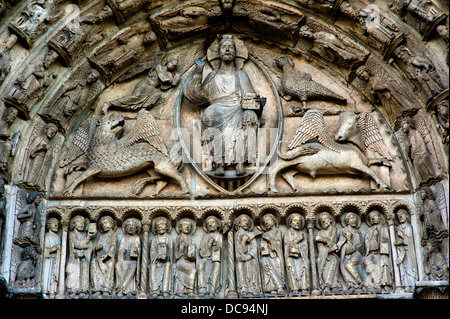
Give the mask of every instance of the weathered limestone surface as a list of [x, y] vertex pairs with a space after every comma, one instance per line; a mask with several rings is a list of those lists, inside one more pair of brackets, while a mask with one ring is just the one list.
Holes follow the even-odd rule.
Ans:
[[120, 0], [66, 1], [0, 0], [0, 298], [92, 299], [175, 298], [448, 298], [449, 263], [449, 136], [448, 1], [398, 1], [214, 0], [160, 1]]

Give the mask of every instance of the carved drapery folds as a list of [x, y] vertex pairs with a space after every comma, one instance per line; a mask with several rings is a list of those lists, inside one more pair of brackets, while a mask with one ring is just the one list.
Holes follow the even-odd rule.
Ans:
[[12, 247], [12, 264], [13, 275], [10, 279], [12, 288], [22, 288], [39, 287], [41, 283], [42, 255], [43, 251], [42, 246], [43, 241], [41, 236], [42, 232], [45, 227], [44, 223], [45, 217], [43, 209], [42, 196], [38, 191], [33, 191], [29, 193], [23, 192], [20, 193], [21, 200], [17, 208], [19, 208], [15, 217], [17, 221], [13, 236]]
[[49, 298], [235, 298], [338, 295], [414, 294], [417, 282], [448, 281], [448, 37], [448, 5], [443, 1], [404, 1], [208, 0], [166, 1], [128, 0], [30, 1], [0, 1], [0, 197], [0, 271], [18, 295], [26, 291]]
[[223, 236], [220, 232], [223, 230], [221, 221], [213, 215], [209, 215], [204, 221], [204, 229], [206, 233], [202, 238], [199, 247], [198, 277], [198, 293], [207, 296], [218, 296], [221, 288], [221, 261], [223, 254], [224, 245], [223, 244]]
[[170, 222], [165, 216], [159, 216], [152, 221], [152, 231], [154, 235], [153, 239], [151, 240], [150, 253], [150, 263], [148, 266], [150, 284], [149, 287], [152, 297], [157, 297], [159, 296], [168, 297], [172, 290], [172, 272], [173, 250], [173, 242], [170, 235], [172, 226]]
[[100, 46], [97, 50], [90, 55], [89, 60], [93, 67], [97, 69], [105, 79], [110, 84], [116, 78], [124, 72], [128, 66], [137, 62], [147, 52], [152, 50], [147, 47], [155, 44], [156, 38], [155, 33], [150, 29], [150, 25], [144, 21], [134, 26], [122, 30], [109, 41], [105, 44]]
[[420, 190], [416, 195], [417, 206], [421, 223], [420, 233], [421, 241], [424, 257], [424, 271], [427, 280], [448, 280], [448, 263], [446, 262], [445, 251], [447, 251], [449, 246], [449, 236], [448, 215], [440, 213], [448, 208], [445, 200], [444, 189], [442, 183], [437, 183], [434, 187], [426, 186], [422, 186]]
[[84, 72], [80, 70], [79, 75], [73, 77], [67, 84], [63, 86], [50, 102], [46, 103], [40, 110], [39, 113], [43, 119], [47, 122], [56, 124], [62, 133], [67, 133], [73, 122], [83, 109], [87, 105], [91, 104], [102, 85], [99, 80], [100, 75], [98, 71], [94, 69], [89, 69]]
[[1, 126], [0, 139], [0, 170], [9, 177], [11, 173], [12, 159], [14, 154], [13, 149], [13, 144], [17, 143], [17, 139], [20, 133], [16, 133], [12, 134], [10, 131], [10, 127], [16, 119], [18, 114], [18, 110], [13, 107], [5, 107], [2, 115], [2, 119], [0, 122]]
[[[301, 202], [289, 205], [269, 204], [258, 205], [247, 204], [236, 209], [220, 209], [204, 207], [167, 208], [150, 206], [137, 208], [129, 207], [87, 206], [87, 209], [50, 207], [44, 227], [38, 231], [45, 239], [44, 251], [36, 250], [30, 239], [24, 235], [24, 219], [21, 224], [21, 244], [27, 242], [18, 260], [16, 282], [26, 286], [41, 282], [46, 298], [155, 298], [230, 297], [230, 279], [233, 283], [240, 298], [251, 297], [330, 295], [386, 294], [411, 292], [422, 270], [426, 280], [445, 280], [446, 263], [435, 237], [423, 244], [424, 260], [417, 257], [417, 228], [411, 225], [413, 207], [406, 200], [390, 199], [370, 202], [356, 201]], [[143, 232], [142, 224], [152, 224], [150, 233]], [[68, 227], [63, 219], [61, 215], [69, 217]], [[233, 241], [223, 239], [231, 234]], [[230, 256], [229, 244], [234, 246]], [[41, 265], [43, 269], [32, 268]], [[229, 224], [235, 226], [222, 228]]]
[[33, 105], [42, 99], [46, 91], [54, 82], [57, 77], [57, 72], [52, 71], [51, 66], [57, 61], [57, 55], [55, 51], [49, 50], [47, 53], [36, 60], [32, 61], [30, 66], [21, 74], [13, 74], [17, 77], [11, 89], [4, 98], [5, 103], [15, 107], [24, 112], [25, 116], [29, 117], [29, 114]]
[[396, 216], [398, 223], [395, 230], [396, 238], [394, 245], [397, 252], [397, 259], [395, 262], [399, 267], [399, 272], [401, 284], [409, 291], [410, 291], [419, 277], [418, 272], [416, 254], [413, 232], [409, 215], [406, 209], [400, 207], [396, 213]]
[[100, 3], [87, 6], [61, 29], [48, 43], [50, 47], [58, 53], [61, 58], [63, 64], [70, 67], [84, 51], [86, 47], [95, 45], [107, 36], [107, 27], [102, 23], [112, 17], [113, 13], [109, 6], [99, 6]]
[[6, 207], [8, 203], [7, 200], [6, 194], [6, 190], [5, 186], [7, 183], [4, 177], [2, 175], [0, 178], [0, 254], [4, 255], [3, 254], [5, 228], [6, 217], [7, 213]]
[[438, 26], [444, 23], [447, 16], [434, 1], [411, 0], [407, 1], [399, 1], [395, 0], [388, 3], [389, 8], [403, 19], [420, 33], [426, 42], [432, 33], [438, 28]]
[[[447, 280], [448, 267], [443, 253], [448, 245], [448, 231], [442, 189], [424, 188], [421, 192], [423, 204], [416, 209], [410, 202], [392, 195], [370, 200], [363, 196], [359, 201], [350, 198], [311, 202], [303, 200], [296, 203], [252, 204], [239, 205], [235, 208], [207, 206], [192, 206], [186, 202], [184, 207], [132, 206], [109, 206], [105, 203], [86, 203], [84, 209], [76, 206], [47, 206], [46, 219], [38, 192], [20, 193], [14, 237], [14, 270], [13, 289], [41, 287], [45, 298], [154, 298], [231, 297], [232, 286], [240, 298], [251, 297], [337, 295], [412, 293], [418, 280]], [[142, 225], [153, 225], [149, 227], [143, 231]]]
[[37, 37], [46, 32], [50, 25], [54, 23], [64, 15], [64, 11], [57, 6], [63, 1], [59, 0], [49, 1], [43, 2], [35, 1], [31, 1], [17, 17], [10, 22], [8, 26], [13, 33], [16, 33], [22, 43], [26, 48], [30, 48], [33, 44]]
[[412, 117], [408, 116], [403, 118], [400, 121], [399, 128], [395, 133], [404, 154], [412, 167], [411, 171], [416, 181], [416, 187], [420, 185], [429, 184], [431, 180], [442, 174], [444, 168], [436, 149], [436, 145], [432, 138], [430, 138], [430, 129], [426, 123], [423, 114], [419, 113]]
[[[191, 62], [183, 59], [193, 52], [186, 50], [178, 53], [178, 67], [172, 65], [176, 58], [168, 57], [161, 60], [161, 53], [155, 43], [166, 38], [168, 30], [174, 30], [180, 18], [207, 16], [208, 23], [214, 24], [214, 19], [220, 17], [230, 20], [230, 30], [255, 37], [255, 30], [284, 30], [283, 35], [288, 37], [294, 54], [283, 59], [272, 56], [278, 68], [261, 68], [262, 71], [277, 76], [281, 72], [279, 94], [293, 106], [282, 111], [290, 116], [301, 116], [309, 108], [317, 108], [321, 101], [325, 101], [324, 113], [337, 114], [347, 108], [362, 112], [368, 111], [367, 107], [349, 99], [352, 93], [319, 80], [321, 75], [316, 68], [309, 72], [298, 71], [304, 68], [305, 60], [318, 67], [323, 63], [330, 64], [346, 70], [343, 75], [361, 89], [364, 93], [391, 125], [400, 121], [403, 116], [418, 109], [417, 102], [405, 90], [397, 88], [400, 79], [386, 72], [378, 72], [377, 61], [368, 48], [351, 38], [344, 32], [335, 30], [316, 18], [305, 18], [300, 9], [333, 12], [335, 19], [344, 25], [357, 16], [358, 27], [373, 23], [381, 23], [387, 14], [373, 6], [362, 7], [354, 2], [340, 2], [330, 7], [325, 6], [321, 9], [307, 3], [299, 2], [299, 7], [295, 8], [282, 4], [265, 7], [243, 2], [216, 5], [211, 2], [196, 2], [200, 11], [194, 11], [196, 7], [183, 3], [168, 11], [147, 7], [156, 13], [148, 16], [148, 21], [143, 20], [116, 31], [109, 18], [122, 10], [125, 17], [148, 3], [136, 1], [122, 2], [111, 1], [104, 5], [96, 4], [82, 5], [78, 16], [67, 19], [67, 23], [59, 32], [66, 30], [76, 38], [73, 43], [57, 33], [49, 44], [51, 48], [44, 60], [43, 66], [49, 66], [57, 53], [64, 65], [72, 65], [69, 52], [62, 43], [72, 43], [72, 47], [81, 50], [84, 37], [102, 33], [93, 30], [101, 25], [107, 39], [90, 42], [94, 47], [86, 58], [96, 71], [80, 70], [80, 75], [67, 78], [69, 85], [60, 86], [39, 112], [45, 121], [56, 123], [64, 135], [73, 124], [75, 117], [89, 105], [98, 110], [102, 100], [103, 113], [113, 110], [129, 111], [141, 108], [154, 108], [154, 113], [162, 114], [158, 107], [165, 103], [165, 99], [181, 89], [176, 87], [178, 82], [189, 78], [187, 71], [197, 55], [193, 53]], [[395, 63], [424, 95], [430, 106], [445, 104], [446, 85], [438, 74], [440, 70], [426, 58], [414, 55], [416, 42], [393, 42], [388, 58], [394, 58]], [[34, 82], [5, 96], [4, 100], [18, 108], [28, 115], [36, 93], [38, 98], [46, 88], [39, 81], [47, 82], [45, 69], [34, 73], [26, 79]], [[111, 94], [114, 98], [95, 100], [102, 87], [91, 89], [98, 76], [109, 86], [116, 80], [127, 83], [141, 75], [139, 83], [127, 86], [130, 94]], [[239, 189], [249, 179], [207, 180], [220, 192]], [[250, 50], [249, 59], [255, 57], [263, 62], [265, 66], [273, 65], [270, 54], [261, 52], [257, 45], [249, 41], [245, 44]], [[189, 28], [182, 27], [183, 36], [170, 39], [174, 48], [187, 37], [205, 33], [203, 28], [191, 32]], [[256, 166], [264, 153], [262, 147], [258, 150], [248, 149], [248, 153], [255, 157], [249, 163]], [[390, 171], [390, 175], [394, 174], [392, 165], [385, 160], [382, 165], [372, 165], [372, 170]], [[263, 115], [259, 120], [259, 126], [267, 125], [272, 120]], [[154, 193], [158, 194], [165, 182], [159, 182]], [[72, 169], [65, 167], [66, 172], [57, 172], [58, 177], [65, 175]], [[204, 167], [208, 168], [208, 159], [202, 160]], [[73, 62], [79, 57], [79, 53], [73, 53]], [[258, 77], [253, 76], [252, 82], [260, 83]], [[303, 59], [295, 55], [303, 53], [307, 56]], [[255, 144], [247, 137], [247, 146]], [[269, 98], [266, 109], [274, 103]], [[362, 79], [362, 83], [353, 80], [356, 76]], [[368, 29], [361, 34], [371, 35]], [[64, 188], [56, 186], [56, 193]], [[247, 62], [247, 69], [252, 68], [252, 64]], [[188, 141], [193, 147], [197, 141]], [[273, 38], [267, 37], [267, 41], [274, 42]], [[138, 62], [137, 56], [145, 57]], [[149, 76], [141, 78], [146, 71]], [[367, 15], [375, 19], [372, 23]], [[357, 29], [348, 28], [353, 33]], [[182, 112], [180, 116], [190, 116]], [[265, 140], [273, 144], [275, 140]], [[27, 101], [20, 100], [22, 95]], [[197, 158], [187, 159], [194, 162]], [[351, 15], [352, 9], [357, 15]], [[298, 23], [293, 27], [294, 19]], [[6, 45], [5, 51], [12, 45]], [[399, 25], [398, 29], [405, 34]]]
[[61, 237], [59, 233], [60, 223], [58, 219], [54, 217], [52, 217], [47, 220], [47, 231], [45, 237], [43, 263], [42, 288], [44, 293], [50, 298], [54, 298], [58, 292], [59, 274], [59, 269], [61, 261]]
[[118, 292], [119, 296], [136, 294], [139, 288], [140, 261], [141, 241], [138, 235], [139, 235], [142, 229], [142, 226], [139, 220], [135, 218], [129, 218], [124, 221], [122, 230], [124, 234], [117, 248], [117, 261], [115, 270], [117, 279], [116, 288]]

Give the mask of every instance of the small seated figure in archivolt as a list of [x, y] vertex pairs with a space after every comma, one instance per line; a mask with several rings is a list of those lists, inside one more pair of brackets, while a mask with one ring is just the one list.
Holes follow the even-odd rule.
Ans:
[[[269, 175], [269, 189], [276, 192], [275, 179], [279, 172], [283, 171], [282, 176], [296, 193], [300, 188], [294, 177], [299, 172], [308, 174], [314, 178], [318, 175], [365, 174], [376, 182], [377, 187], [386, 189], [390, 187], [373, 171], [368, 166], [368, 159], [365, 153], [366, 148], [376, 152], [389, 161], [393, 159], [389, 152], [371, 115], [367, 113], [357, 115], [352, 112], [344, 112], [340, 114], [338, 127], [334, 141], [328, 134], [322, 112], [318, 110], [309, 110], [305, 114], [300, 123], [294, 136], [291, 141], [280, 141], [278, 148], [278, 159]], [[319, 142], [312, 142], [315, 138]]]

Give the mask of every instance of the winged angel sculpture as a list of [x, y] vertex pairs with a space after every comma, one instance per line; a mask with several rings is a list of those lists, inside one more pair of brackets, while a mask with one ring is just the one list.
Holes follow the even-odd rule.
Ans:
[[166, 186], [167, 182], [163, 180], [164, 176], [172, 178], [180, 184], [182, 193], [188, 193], [188, 187], [184, 178], [178, 170], [178, 165], [181, 161], [172, 160], [173, 156], [171, 156], [162, 140], [161, 135], [154, 118], [147, 110], [141, 109], [137, 114], [136, 122], [129, 132], [125, 135], [124, 116], [112, 113], [105, 115], [99, 120], [90, 118], [81, 125], [76, 134], [70, 148], [59, 166], [65, 168], [66, 174], [73, 169], [72, 165], [77, 165], [76, 160], [85, 154], [87, 161], [87, 169], [64, 188], [64, 194], [72, 194], [79, 185], [89, 178], [94, 176], [102, 178], [121, 178], [145, 170], [150, 176], [141, 179], [134, 183], [132, 189], [133, 194], [139, 194], [147, 183], [156, 181], [156, 185], [152, 193], [156, 195]]
[[445, 190], [441, 181], [432, 186], [422, 186], [420, 190], [415, 195], [416, 210], [419, 212], [419, 216], [422, 221], [422, 228], [421, 232], [422, 240], [425, 240], [434, 237], [440, 240], [448, 236], [449, 232], [448, 233], [449, 226], [447, 214], [447, 205], [445, 195]]
[[275, 184], [275, 180], [278, 173], [283, 171], [282, 176], [296, 193], [300, 188], [293, 176], [300, 172], [308, 174], [313, 178], [317, 175], [354, 174], [364, 173], [376, 182], [378, 188], [388, 189], [389, 187], [376, 173], [369, 168], [369, 163], [366, 153], [367, 149], [374, 151], [383, 158], [390, 161], [393, 159], [383, 141], [382, 137], [373, 117], [368, 113], [356, 114], [352, 112], [344, 112], [340, 114], [338, 127], [334, 140], [328, 135], [322, 112], [318, 110], [308, 110], [302, 119], [291, 141], [280, 141], [278, 148], [279, 159], [275, 165], [276, 174], [269, 174], [269, 189], [274, 192], [278, 191]]
[[409, 117], [403, 118], [400, 123], [400, 128], [395, 133], [400, 146], [406, 156], [410, 159], [416, 179], [418, 184], [424, 184], [434, 179], [442, 173], [436, 158], [435, 156], [438, 152], [436, 151], [430, 131], [427, 126], [423, 116], [418, 116], [414, 118]]

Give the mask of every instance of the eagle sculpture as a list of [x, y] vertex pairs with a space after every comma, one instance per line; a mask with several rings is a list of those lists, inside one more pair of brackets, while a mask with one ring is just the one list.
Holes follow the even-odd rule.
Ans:
[[294, 69], [295, 65], [291, 58], [284, 56], [280, 56], [275, 59], [275, 63], [283, 72], [281, 80], [282, 92], [286, 98], [290, 99], [291, 98], [301, 101], [305, 109], [306, 107], [306, 101], [317, 100], [328, 101], [346, 105], [347, 100], [324, 86], [314, 81], [309, 73], [298, 71]]

